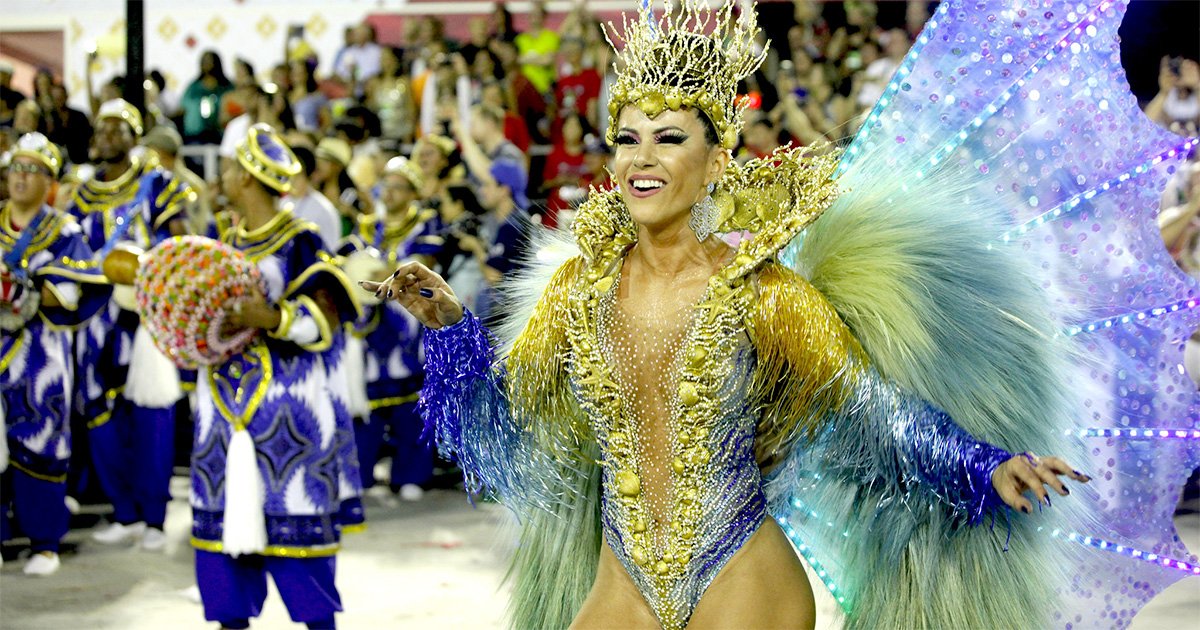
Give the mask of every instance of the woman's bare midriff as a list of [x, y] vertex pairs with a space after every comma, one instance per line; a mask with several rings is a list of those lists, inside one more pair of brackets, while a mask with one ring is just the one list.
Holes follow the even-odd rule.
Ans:
[[[687, 627], [696, 630], [731, 628], [746, 629], [769, 628], [809, 629], [815, 626], [815, 602], [809, 582], [799, 559], [776, 523], [768, 517], [756, 531], [720, 571], [701, 597]], [[614, 628], [648, 629], [661, 627], [651, 609], [620, 562], [606, 545], [602, 545], [596, 580], [588, 596], [571, 626], [573, 630], [598, 630]]]

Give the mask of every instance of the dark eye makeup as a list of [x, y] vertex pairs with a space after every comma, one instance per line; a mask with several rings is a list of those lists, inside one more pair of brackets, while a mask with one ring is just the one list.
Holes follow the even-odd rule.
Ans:
[[[658, 131], [654, 136], [655, 141], [660, 144], [669, 144], [678, 145], [684, 143], [689, 137], [686, 133], [679, 129], [671, 128]], [[636, 145], [640, 142], [636, 134], [627, 130], [618, 133], [614, 141], [615, 145], [622, 146]]]

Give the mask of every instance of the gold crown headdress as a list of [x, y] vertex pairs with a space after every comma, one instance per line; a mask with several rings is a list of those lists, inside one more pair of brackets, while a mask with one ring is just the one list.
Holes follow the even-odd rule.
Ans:
[[291, 190], [293, 177], [300, 173], [302, 166], [290, 149], [273, 128], [264, 123], [257, 123], [250, 128], [246, 137], [236, 148], [236, 156], [240, 165], [254, 177], [267, 186], [282, 194], [288, 194]]
[[50, 177], [58, 177], [63, 162], [61, 153], [55, 144], [42, 134], [38, 132], [31, 132], [21, 136], [16, 145], [11, 152], [10, 159], [23, 156], [32, 158], [43, 164], [50, 172]]
[[121, 98], [117, 98], [104, 102], [97, 111], [96, 122], [108, 118], [121, 120], [128, 124], [133, 133], [137, 137], [141, 137], [144, 130], [142, 115], [135, 106]]
[[765, 58], [765, 49], [754, 45], [758, 30], [754, 9], [748, 8], [734, 15], [734, 0], [727, 0], [717, 9], [710, 8], [703, 0], [685, 0], [677, 7], [667, 0], [662, 16], [655, 16], [652, 1], [644, 0], [633, 23], [622, 17], [621, 34], [611, 22], [606, 27], [606, 37], [615, 50], [617, 39], [625, 45], [617, 54], [623, 64], [611, 93], [607, 139], [611, 144], [615, 139], [618, 116], [625, 105], [635, 105], [652, 118], [663, 111], [691, 107], [702, 111], [714, 125], [719, 143], [728, 149], [736, 146], [743, 122], [741, 114], [746, 105], [736, 99], [737, 83], [757, 70]]

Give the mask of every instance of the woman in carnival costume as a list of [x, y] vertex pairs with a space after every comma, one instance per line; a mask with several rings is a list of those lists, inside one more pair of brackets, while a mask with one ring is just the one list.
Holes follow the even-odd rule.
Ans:
[[254, 125], [222, 176], [223, 188], [235, 203], [240, 222], [223, 230], [220, 240], [243, 252], [262, 272], [266, 291], [235, 306], [226, 320], [232, 328], [258, 328], [263, 332], [247, 348], [224, 363], [203, 369], [198, 377], [196, 430], [192, 460], [193, 545], [196, 549], [197, 576], [206, 617], [228, 628], [245, 628], [260, 611], [266, 595], [266, 575], [271, 574], [293, 620], [315, 628], [331, 628], [341, 605], [334, 578], [347, 482], [358, 473], [353, 468], [353, 444], [343, 396], [336, 395], [343, 378], [335, 366], [342, 321], [358, 317], [358, 306], [311, 223], [300, 221], [277, 204], [301, 166], [270, 126]]
[[[543, 243], [512, 295], [530, 305], [492, 339], [435, 274], [412, 262], [385, 285], [363, 284], [398, 300], [428, 327], [423, 410], [442, 450], [460, 461], [472, 490], [488, 490], [515, 510], [522, 527], [512, 570], [514, 627], [811, 627], [814, 600], [794, 547], [842, 607], [849, 628], [1123, 627], [1153, 594], [1200, 568], [1186, 553], [1170, 522], [1180, 485], [1196, 463], [1196, 394], [1181, 367], [1181, 345], [1198, 323], [1197, 284], [1174, 269], [1155, 226], [1158, 187], [1196, 142], [1154, 127], [1139, 111], [1120, 70], [1116, 36], [1122, 2], [943, 2], [846, 151], [785, 150], [740, 166], [728, 162], [740, 127], [734, 87], [759, 64], [753, 13], [686, 2], [657, 18], [647, 5], [621, 33], [623, 65], [609, 105], [619, 191], [593, 191], [574, 223], [575, 244]], [[747, 235], [731, 250], [713, 233]]]
[[[360, 388], [365, 391], [362, 407], [355, 415], [365, 421], [355, 423], [355, 437], [364, 489], [374, 485], [374, 466], [385, 441], [394, 448], [389, 484], [406, 500], [415, 500], [422, 495], [421, 485], [429, 480], [433, 467], [433, 450], [421, 436], [424, 426], [417, 410], [417, 397], [422, 385], [423, 355], [421, 344], [422, 326], [399, 304], [390, 301], [366, 309], [366, 316], [351, 327], [346, 338], [348, 363], [358, 356], [362, 357], [363, 369]], [[432, 262], [444, 239], [434, 233], [440, 225], [435, 211], [418, 204], [418, 196], [424, 185], [422, 174], [415, 164], [400, 155], [388, 161], [381, 180], [381, 214], [362, 217], [356, 231], [342, 243], [338, 253], [347, 259], [347, 275], [358, 276], [351, 268], [358, 261], [380, 272], [365, 274], [383, 277], [402, 260], [416, 259]], [[357, 344], [362, 351], [352, 351]]]
[[58, 544], [68, 528], [69, 515], [65, 503], [67, 470], [70, 457], [70, 410], [73, 375], [71, 329], [96, 313], [107, 301], [109, 289], [76, 222], [45, 203], [63, 162], [57, 147], [39, 132], [22, 135], [13, 151], [7, 173], [10, 197], [0, 210], [0, 427], [7, 427], [0, 463], [0, 471], [5, 469], [3, 511], [12, 505], [18, 525], [31, 542], [32, 554], [23, 572], [32, 575], [49, 575], [59, 569]]

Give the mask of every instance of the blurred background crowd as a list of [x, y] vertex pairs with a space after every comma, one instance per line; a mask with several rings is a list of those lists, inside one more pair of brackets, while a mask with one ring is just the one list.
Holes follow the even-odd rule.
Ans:
[[[541, 2], [532, 2], [516, 15], [501, 2], [487, 15], [453, 16], [451, 29], [439, 15], [405, 16], [403, 20], [373, 19], [345, 26], [341, 48], [318, 51], [299, 24], [286, 28], [281, 57], [271, 67], [255, 67], [234, 48], [199, 50], [195, 77], [172, 86], [149, 57], [145, 85], [147, 131], [142, 144], [202, 192], [194, 218], [199, 225], [225, 209], [219, 183], [220, 168], [253, 123], [266, 122], [281, 130], [306, 163], [307, 181], [294, 196], [322, 195], [337, 211], [340, 233], [327, 234], [330, 244], [350, 233], [358, 215], [376, 212], [381, 201], [381, 176], [391, 156], [410, 156], [425, 176], [416, 199], [443, 212], [486, 213], [479, 201], [479, 171], [498, 159], [517, 163], [526, 181], [512, 181], [515, 195], [536, 223], [551, 227], [569, 221], [572, 204], [583, 200], [589, 185], [606, 185], [605, 104], [614, 75], [611, 50], [598, 17], [582, 2], [551, 14]], [[921, 0], [888, 2], [796, 0], [759, 5], [760, 17], [772, 39], [766, 64], [740, 87], [750, 106], [737, 157], [742, 160], [764, 155], [783, 145], [846, 141], [878, 98], [936, 3]], [[64, 81], [48, 70], [38, 71], [29, 86], [13, 86], [11, 68], [0, 66], [0, 154], [22, 133], [39, 130], [63, 147], [71, 163], [57, 199], [65, 203], [71, 184], [88, 176], [91, 119], [102, 103], [128, 92], [122, 76], [93, 76], [94, 51], [85, 66], [85, 98], [70, 99]], [[1194, 134], [1200, 119], [1200, 64], [1177, 53], [1151, 60], [1144, 54], [1125, 63], [1151, 118], [1180, 132]], [[1170, 244], [1179, 251], [1196, 233], [1177, 212], [1171, 214]], [[1164, 196], [1164, 206], [1187, 208], [1195, 184], [1182, 181]], [[479, 148], [484, 160], [466, 159], [469, 144]], [[446, 192], [460, 184], [468, 185], [448, 198]], [[1126, 23], [1138, 20], [1133, 7]]]

